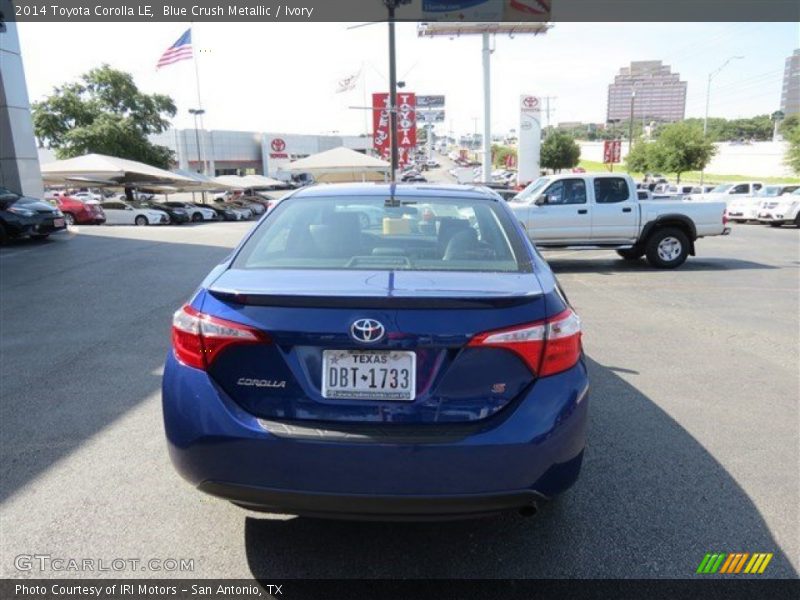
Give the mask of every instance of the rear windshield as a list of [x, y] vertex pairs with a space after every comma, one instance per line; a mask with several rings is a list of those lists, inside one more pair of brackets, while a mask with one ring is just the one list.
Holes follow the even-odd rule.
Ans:
[[510, 217], [495, 200], [424, 198], [389, 200], [384, 197], [337, 197], [291, 198], [279, 204], [245, 244], [233, 263], [233, 268], [256, 269], [274, 268], [311, 269], [387, 269], [455, 271], [519, 272], [531, 270], [530, 260]]

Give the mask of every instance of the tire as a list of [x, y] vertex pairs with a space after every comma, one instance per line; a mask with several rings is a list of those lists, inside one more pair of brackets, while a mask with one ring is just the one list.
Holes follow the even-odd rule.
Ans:
[[140, 215], [135, 218], [135, 224], [138, 226], [145, 226], [149, 225], [149, 222], [146, 216], [142, 215]]
[[630, 261], [636, 261], [642, 258], [644, 251], [640, 249], [634, 248], [629, 249], [624, 249], [616, 251], [619, 256], [625, 260]]
[[64, 212], [64, 217], [66, 225], [70, 227], [75, 225], [76, 223], [75, 218], [73, 214], [68, 212]]
[[200, 212], [196, 212], [192, 214], [191, 220], [193, 223], [202, 222], [203, 220], [203, 216]]
[[10, 239], [10, 237], [7, 232], [3, 223], [0, 223], [0, 245], [4, 245], [8, 243]]
[[688, 237], [682, 230], [677, 228], [666, 227], [657, 230], [651, 234], [646, 243], [645, 254], [650, 265], [657, 268], [668, 269], [676, 268], [683, 264], [688, 256], [690, 244]]

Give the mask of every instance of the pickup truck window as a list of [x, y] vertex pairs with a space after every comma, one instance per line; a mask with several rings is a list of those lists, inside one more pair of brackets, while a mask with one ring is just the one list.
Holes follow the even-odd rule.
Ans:
[[548, 187], [544, 194], [547, 198], [546, 205], [586, 204], [587, 200], [585, 183], [583, 179], [563, 179], [555, 182]]
[[531, 183], [511, 200], [513, 202], [522, 202], [529, 203], [537, 194], [551, 180], [546, 177], [540, 177]]
[[735, 186], [733, 190], [730, 191], [731, 194], [745, 194], [749, 193], [749, 184], [744, 183], [746, 184], [740, 184]]
[[607, 177], [599, 177], [594, 180], [595, 199], [596, 203], [616, 203], [628, 200], [630, 196], [630, 192], [625, 178]]

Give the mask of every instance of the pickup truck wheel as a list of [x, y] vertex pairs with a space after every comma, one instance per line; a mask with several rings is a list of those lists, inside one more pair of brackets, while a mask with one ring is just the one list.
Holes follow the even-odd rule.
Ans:
[[656, 231], [648, 238], [646, 245], [646, 256], [650, 265], [655, 267], [664, 269], [675, 268], [684, 263], [688, 255], [689, 249], [689, 241], [685, 233], [679, 229], [675, 228], [664, 228]]
[[635, 261], [641, 259], [644, 254], [644, 250], [632, 249], [623, 249], [616, 251], [619, 256], [624, 259], [630, 261]]

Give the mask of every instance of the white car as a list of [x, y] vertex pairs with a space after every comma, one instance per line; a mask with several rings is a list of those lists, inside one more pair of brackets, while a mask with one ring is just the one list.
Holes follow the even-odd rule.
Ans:
[[163, 204], [172, 208], [181, 208], [186, 210], [189, 215], [192, 222], [213, 221], [218, 219], [217, 212], [210, 208], [205, 208], [197, 205], [184, 202], [174, 201], [168, 201]]
[[425, 164], [426, 164], [428, 168], [436, 168], [440, 167], [440, 163], [434, 159], [430, 159], [428, 160], [427, 160]]
[[167, 224], [170, 222], [169, 215], [163, 211], [150, 208], [136, 208], [127, 203], [117, 200], [111, 200], [100, 203], [106, 217], [106, 225], [136, 225], [141, 226], [163, 224]]
[[789, 194], [784, 194], [776, 198], [762, 202], [759, 209], [758, 218], [759, 222], [766, 223], [774, 227], [779, 227], [785, 224], [793, 224], [797, 227], [800, 227], [800, 187]]
[[727, 210], [727, 214], [729, 221], [738, 222], [745, 222], [753, 220], [758, 220], [760, 211], [776, 199], [785, 194], [790, 194], [799, 188], [800, 186], [796, 185], [791, 185], [780, 184], [776, 185], [766, 185], [755, 194], [732, 200], [728, 205]]
[[685, 198], [692, 201], [714, 202], [722, 201], [728, 204], [738, 197], [751, 195], [761, 190], [764, 184], [760, 182], [745, 182], [741, 183], [731, 183], [718, 185], [709, 192], [704, 194], [691, 194]]
[[102, 195], [91, 192], [83, 191], [67, 194], [71, 197], [75, 198], [84, 202], [101, 202], [105, 199]]

